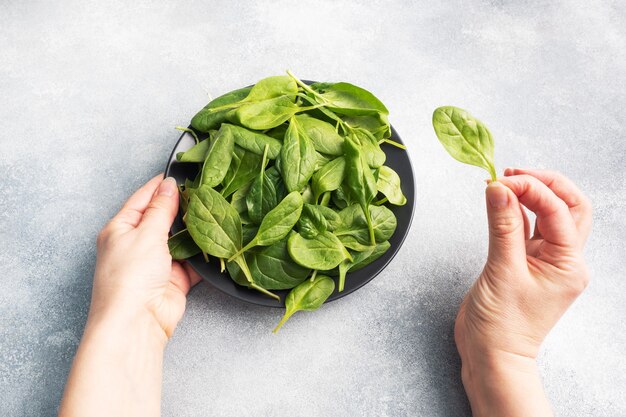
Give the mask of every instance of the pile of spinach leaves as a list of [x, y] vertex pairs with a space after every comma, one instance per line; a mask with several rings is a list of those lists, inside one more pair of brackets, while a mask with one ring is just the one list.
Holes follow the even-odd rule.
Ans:
[[291, 290], [285, 300], [287, 311], [274, 332], [297, 310], [311, 311], [320, 307], [335, 290], [343, 291], [347, 274], [365, 266], [380, 257], [390, 247], [389, 240], [396, 228], [396, 218], [386, 204], [405, 205], [406, 201], [398, 174], [385, 164], [386, 155], [381, 145], [404, 146], [392, 141], [387, 108], [369, 91], [346, 82], [305, 84], [288, 71], [288, 75], [264, 78], [253, 86], [232, 91], [211, 101], [192, 118], [190, 132], [196, 140], [195, 146], [177, 155], [177, 163], [197, 164], [199, 173], [180, 186], [181, 209], [186, 228], [169, 238], [170, 253], [174, 259], [184, 259], [200, 254], [209, 262], [209, 256], [218, 258], [221, 266], [237, 284], [259, 291], [280, 301], [274, 290]]

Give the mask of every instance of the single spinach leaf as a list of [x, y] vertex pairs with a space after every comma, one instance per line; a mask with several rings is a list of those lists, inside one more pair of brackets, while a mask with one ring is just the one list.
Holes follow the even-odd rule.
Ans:
[[255, 237], [232, 257], [233, 258], [250, 249], [255, 246], [268, 246], [281, 240], [286, 237], [297, 222], [302, 211], [303, 203], [301, 195], [297, 192], [291, 192], [272, 210], [264, 217], [259, 227], [259, 231]]
[[[253, 223], [260, 224], [265, 215], [276, 206], [280, 202], [277, 199], [277, 191], [274, 183], [265, 172], [265, 162], [267, 155], [264, 155], [264, 162], [261, 167], [261, 171], [258, 177], [253, 182], [249, 192], [246, 197], [246, 204], [249, 216]], [[268, 148], [266, 145], [266, 151]]]
[[377, 184], [377, 190], [385, 196], [391, 204], [401, 206], [406, 204], [407, 200], [402, 191], [400, 183], [401, 183], [399, 175], [394, 170], [387, 166], [381, 166], [378, 173]]
[[298, 87], [295, 81], [290, 76], [271, 76], [258, 81], [252, 88], [243, 101], [244, 103], [249, 102], [256, 102], [283, 96], [291, 97], [293, 100], [298, 92]]
[[312, 238], [308, 239], [297, 233], [290, 235], [288, 242], [288, 248], [290, 256], [295, 262], [304, 267], [316, 270], [329, 270], [338, 266], [340, 262], [347, 258], [351, 258], [351, 256], [338, 238], [332, 233], [328, 231], [324, 231], [319, 233]]
[[178, 162], [200, 163], [204, 161], [209, 150], [210, 146], [210, 140], [206, 139], [199, 142], [195, 145], [186, 151], [177, 153], [176, 158]]
[[346, 177], [346, 183], [347, 189], [352, 197], [361, 206], [367, 222], [371, 244], [375, 245], [375, 238], [370, 213], [370, 203], [377, 193], [375, 179], [364, 156], [361, 152], [357, 144], [350, 138], [346, 138], [345, 144], [346, 170], [350, 173]]
[[295, 117], [292, 117], [288, 128], [285, 137], [281, 151], [281, 167], [283, 180], [288, 191], [302, 191], [313, 174], [315, 169], [316, 154], [308, 136], [301, 130]]
[[387, 115], [388, 111], [384, 104], [379, 100], [370, 92], [362, 88], [346, 82], [341, 82], [337, 83], [313, 83], [310, 88], [316, 92], [316, 99], [321, 102], [326, 104], [326, 108], [331, 110], [337, 114], [346, 115], [365, 115], [381, 113]]
[[381, 148], [376, 138], [368, 130], [358, 128], [353, 130], [353, 136], [360, 145], [362, 154], [364, 155], [370, 168], [378, 168], [383, 165], [386, 159], [386, 154]]
[[236, 210], [225, 200], [223, 196], [208, 186], [204, 185], [199, 187], [190, 199], [186, 219], [187, 227], [190, 235], [204, 253], [221, 258], [230, 258], [242, 247], [242, 237], [241, 220]]
[[262, 133], [254, 132], [242, 127], [229, 124], [222, 124], [221, 129], [226, 129], [230, 131], [236, 144], [245, 149], [258, 155], [263, 155], [265, 146], [268, 146], [268, 155], [269, 159], [275, 159], [280, 152], [281, 147], [281, 143], [280, 141]]
[[317, 208], [321, 206], [306, 204], [303, 206], [303, 210], [297, 224], [299, 233], [305, 238], [309, 239], [313, 238], [318, 234], [327, 230], [328, 228], [328, 223], [322, 211]]
[[226, 109], [218, 111], [212, 109], [238, 102], [246, 97], [251, 92], [251, 87], [247, 87], [241, 89], [235, 90], [225, 94], [213, 100], [209, 103], [192, 118], [191, 122], [191, 126], [195, 129], [202, 132], [207, 132], [218, 127], [222, 122], [226, 121], [228, 113], [230, 109]]
[[264, 130], [273, 128], [280, 125], [288, 120], [295, 114], [303, 109], [296, 104], [287, 95], [257, 102], [246, 103], [237, 108], [234, 114], [234, 120], [241, 125], [250, 129], [259, 130]]
[[313, 174], [311, 183], [315, 201], [319, 200], [319, 196], [328, 191], [333, 191], [340, 187], [344, 180], [346, 168], [346, 161], [344, 157], [338, 157], [323, 166], [323, 167]]
[[338, 291], [342, 292], [344, 288], [346, 275], [348, 272], [357, 270], [373, 262], [385, 253], [389, 248], [391, 244], [387, 241], [380, 243], [361, 252], [351, 252], [352, 260], [345, 259], [338, 267], [339, 276], [338, 281]]
[[301, 128], [310, 139], [316, 151], [325, 154], [337, 156], [343, 155], [343, 144], [344, 140], [342, 136], [338, 134], [334, 126], [326, 122], [310, 116], [306, 114], [301, 114], [295, 116]]
[[223, 187], [221, 192], [224, 197], [227, 197], [241, 187], [248, 184], [258, 174], [262, 161], [262, 156], [247, 151], [235, 145], [231, 163], [229, 167], [222, 183]]
[[436, 109], [433, 114], [433, 126], [439, 140], [450, 155], [460, 162], [481, 167], [489, 172], [493, 181], [497, 179], [494, 163], [494, 144], [491, 133], [484, 123], [470, 115], [467, 111], [453, 106], [444, 106]]
[[168, 238], [168, 245], [169, 251], [172, 259], [179, 260], [186, 259], [200, 253], [201, 249], [196, 245], [186, 228]]
[[319, 308], [328, 298], [333, 293], [335, 286], [334, 280], [324, 275], [318, 275], [315, 280], [307, 280], [295, 287], [287, 296], [285, 300], [286, 307], [286, 311], [284, 316], [273, 331], [275, 334], [293, 314], [298, 311], [313, 311]]
[[287, 240], [286, 238], [269, 246], [257, 248], [246, 255], [252, 275], [257, 283], [265, 288], [272, 290], [290, 289], [296, 286], [305, 280], [309, 274], [310, 270], [302, 267], [294, 262], [289, 255], [287, 248]]
[[212, 142], [207, 154], [202, 168], [200, 184], [214, 187], [220, 184], [226, 175], [231, 164], [234, 150], [234, 143], [233, 136], [229, 129], [222, 127]]
[[391, 128], [386, 114], [379, 113], [360, 116], [343, 116], [342, 119], [345, 124], [351, 128], [360, 128], [365, 129], [372, 133], [377, 140], [380, 140], [391, 137]]
[[[373, 246], [370, 238], [368, 224], [362, 209], [360, 206], [355, 204], [340, 211], [338, 214], [341, 219], [340, 226], [334, 230], [334, 233], [346, 247], [356, 250], [361, 251], [365, 250], [369, 247]], [[397, 219], [391, 210], [384, 206], [370, 206], [371, 222], [375, 242], [380, 242], [387, 241], [393, 234], [397, 226]]]

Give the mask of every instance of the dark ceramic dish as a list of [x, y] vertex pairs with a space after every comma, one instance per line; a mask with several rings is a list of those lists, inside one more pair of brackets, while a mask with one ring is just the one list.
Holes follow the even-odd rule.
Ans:
[[[407, 152], [391, 145], [383, 144], [383, 148], [387, 156], [385, 164], [395, 170], [401, 178], [401, 186], [408, 202], [403, 206], [387, 205], [393, 212], [397, 218], [397, 229], [389, 241], [391, 246], [387, 252], [374, 262], [361, 269], [354, 272], [349, 272], [346, 278], [344, 291], [340, 293], [335, 291], [326, 302], [340, 298], [355, 291], [369, 282], [383, 270], [394, 257], [402, 245], [409, 230], [413, 215], [415, 191], [414, 186], [414, 178], [410, 160]], [[216, 259], [206, 263], [202, 255], [197, 255], [187, 260], [199, 275], [213, 286], [234, 297], [250, 303], [272, 307], [284, 307], [284, 300], [289, 290], [272, 291], [280, 296], [283, 301], [279, 302], [259, 292], [235, 284], [227, 273], [220, 273], [219, 268], [220, 264]], [[176, 163], [176, 153], [185, 151], [195, 144], [193, 137], [188, 133], [183, 133], [174, 147], [166, 166], [165, 175], [174, 177], [178, 184], [183, 184], [186, 178], [194, 178], [197, 172], [199, 164]], [[182, 221], [182, 213], [179, 212], [171, 228], [172, 233], [176, 233], [185, 227]], [[392, 127], [392, 140], [403, 143], [396, 130]], [[201, 139], [207, 136], [198, 135]]]

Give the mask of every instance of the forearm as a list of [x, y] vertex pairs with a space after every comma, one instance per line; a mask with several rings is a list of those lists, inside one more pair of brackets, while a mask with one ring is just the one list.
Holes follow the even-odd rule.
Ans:
[[128, 316], [101, 313], [91, 314], [72, 366], [59, 412], [59, 417], [90, 416], [160, 416], [160, 403], [163, 353], [167, 337], [149, 314], [138, 312]]
[[546, 417], [553, 416], [550, 405], [546, 397], [535, 361], [530, 358], [501, 353], [497, 355], [481, 355], [475, 358], [464, 358], [462, 368], [462, 375], [463, 383], [469, 399], [474, 417], [496, 417], [501, 416], [511, 417], [524, 416]]

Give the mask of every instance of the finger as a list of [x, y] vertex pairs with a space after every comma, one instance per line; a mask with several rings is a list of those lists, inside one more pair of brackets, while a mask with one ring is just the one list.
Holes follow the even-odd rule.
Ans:
[[154, 196], [148, 205], [138, 226], [140, 228], [145, 231], [167, 239], [168, 233], [172, 223], [177, 213], [179, 201], [176, 182], [173, 178], [169, 177], [161, 182]]
[[534, 169], [529, 169], [507, 168], [505, 171], [505, 176], [529, 174], [545, 184], [561, 199], [567, 204], [579, 230], [585, 240], [591, 230], [591, 204], [589, 200], [575, 184], [569, 179], [563, 175], [555, 171]]
[[512, 190], [523, 205], [535, 213], [537, 217], [536, 222], [537, 229], [543, 238], [545, 242], [562, 247], [573, 247], [577, 245], [578, 239], [576, 226], [573, 218], [566, 203], [562, 200], [543, 183], [534, 177], [527, 175], [515, 175], [517, 176], [504, 177], [499, 180], [505, 185]]
[[524, 223], [524, 235], [526, 241], [530, 238], [530, 222], [527, 214], [524, 207], [520, 204], [520, 210], [522, 214]]
[[192, 285], [190, 279], [190, 277], [185, 268], [177, 261], [172, 261], [171, 275], [170, 282], [174, 285], [185, 295], [187, 295]]
[[138, 225], [146, 209], [163, 178], [163, 174], [159, 174], [146, 183], [131, 196], [125, 203], [117, 214], [112, 220], [112, 222], [134, 228]]
[[203, 280], [202, 279], [202, 278], [188, 262], [186, 262], [182, 265], [188, 274], [190, 279], [190, 283], [192, 287], [196, 285]]
[[501, 183], [497, 181], [489, 184], [486, 189], [486, 198], [489, 227], [489, 248], [488, 263], [491, 267], [502, 266], [509, 266], [518, 267], [526, 263], [524, 220], [521, 207], [515, 194]]

